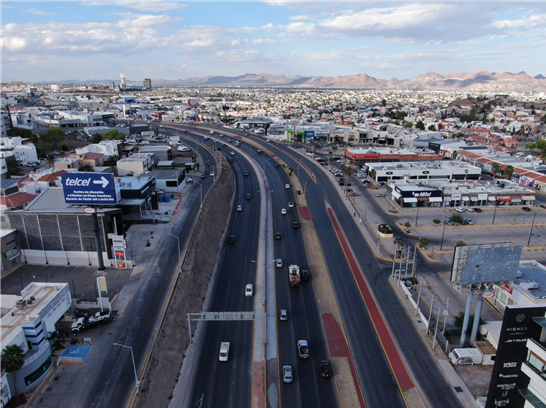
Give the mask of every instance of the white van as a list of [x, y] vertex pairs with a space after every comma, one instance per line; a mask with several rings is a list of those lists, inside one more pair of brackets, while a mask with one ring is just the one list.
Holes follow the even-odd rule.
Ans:
[[219, 361], [228, 361], [230, 344], [229, 342], [221, 342], [219, 356]]
[[468, 365], [481, 364], [483, 360], [483, 354], [479, 349], [475, 348], [457, 348], [449, 353], [449, 357], [453, 365]]

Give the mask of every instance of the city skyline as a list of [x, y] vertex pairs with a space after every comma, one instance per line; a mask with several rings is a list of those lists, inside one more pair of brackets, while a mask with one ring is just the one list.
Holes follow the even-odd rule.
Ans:
[[523, 71], [532, 76], [544, 74], [546, 47], [545, 35], [546, 5], [542, 3], [488, 2], [458, 3], [414, 2], [351, 2], [219, 2], [95, 2], [49, 1], [19, 2], [7, 1], [2, 3], [2, 83], [15, 79], [30, 82], [74, 80], [119, 80], [119, 72], [126, 73], [128, 81], [141, 81], [145, 78], [174, 80], [213, 75], [238, 76], [248, 73], [293, 76], [340, 76], [366, 74], [377, 78], [406, 80], [431, 71], [441, 74], [481, 71], [517, 73]]

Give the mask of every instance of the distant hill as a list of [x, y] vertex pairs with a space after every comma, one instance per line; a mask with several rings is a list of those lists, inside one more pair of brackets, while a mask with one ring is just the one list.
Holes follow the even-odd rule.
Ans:
[[[387, 80], [372, 77], [364, 73], [356, 75], [331, 77], [305, 76], [293, 76], [249, 73], [238, 76], [211, 76], [172, 80], [164, 79], [152, 79], [152, 85], [157, 86], [192, 86], [225, 87], [237, 86], [242, 87], [281, 87], [304, 88], [359, 89], [410, 90], [444, 90], [509, 92], [507, 91], [523, 92], [527, 91], [546, 92], [546, 79], [542, 74], [532, 77], [524, 72], [514, 73], [504, 72], [500, 73], [483, 71], [479, 71], [472, 73], [459, 73], [439, 74], [432, 71], [411, 79], [401, 80], [394, 78]], [[110, 80], [82, 81], [57, 81], [61, 83], [80, 83], [109, 84]], [[140, 85], [141, 81], [127, 81], [128, 85]]]

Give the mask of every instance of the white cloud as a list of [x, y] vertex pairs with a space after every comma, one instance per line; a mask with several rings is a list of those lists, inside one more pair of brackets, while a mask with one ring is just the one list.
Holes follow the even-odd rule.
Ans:
[[13, 6], [10, 6], [3, 4], [2, 3], [1, 8], [6, 9], [14, 9], [17, 7]]
[[28, 10], [24, 10], [21, 12], [25, 13], [37, 15], [45, 15], [43, 16], [50, 15], [55, 15], [52, 13], [46, 12], [42, 10], [34, 9], [26, 9]]
[[85, 2], [80, 4], [87, 6], [100, 6], [102, 7], [115, 6], [128, 8], [146, 12], [161, 12], [185, 9], [188, 7], [188, 4], [173, 2], [165, 2], [149, 0], [145, 2], [101, 2], [97, 1], [93, 2]]

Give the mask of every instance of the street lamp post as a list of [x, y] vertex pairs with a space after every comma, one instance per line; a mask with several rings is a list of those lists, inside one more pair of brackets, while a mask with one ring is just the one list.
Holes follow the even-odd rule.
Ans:
[[131, 346], [127, 346], [119, 343], [113, 343], [113, 345], [122, 347], [130, 349], [134, 372], [135, 378], [135, 383], [137, 391], [137, 392], [141, 391], [139, 389], [139, 382], [137, 373], [136, 366], [134, 358], [133, 349]]
[[444, 218], [443, 224], [444, 223], [442, 235], [440, 250], [441, 251], [443, 247], [444, 237], [446, 225], [446, 219]]
[[494, 225], [496, 213], [497, 205], [497, 201], [495, 201], [494, 210], [494, 214], [492, 222], [492, 225]]
[[177, 239], [178, 258], [179, 264], [180, 266], [181, 259], [181, 255], [180, 242], [179, 238], [171, 233], [167, 234]]
[[533, 216], [533, 218], [528, 240], [527, 247], [529, 247], [533, 229], [536, 215], [536, 211]]
[[418, 200], [416, 204], [417, 210], [415, 223], [415, 227], [417, 227], [418, 220], [419, 208], [419, 202]]

